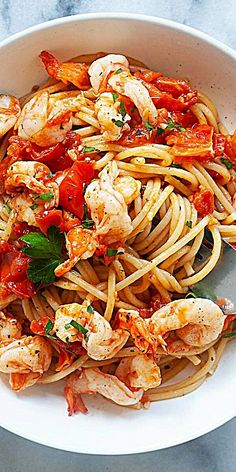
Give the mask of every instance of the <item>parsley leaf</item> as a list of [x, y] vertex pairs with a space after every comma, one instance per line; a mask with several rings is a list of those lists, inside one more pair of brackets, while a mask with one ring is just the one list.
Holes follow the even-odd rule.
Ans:
[[64, 241], [64, 237], [57, 226], [53, 225], [48, 229], [48, 237], [39, 232], [32, 232], [18, 238], [27, 244], [27, 246], [22, 248], [22, 252], [33, 259], [30, 262], [27, 271], [29, 279], [35, 283], [38, 283], [42, 285], [47, 285], [56, 280], [56, 277], [54, 271], [59, 264], [63, 262], [62, 253], [62, 245]]
[[224, 335], [223, 334], [223, 338], [229, 338], [235, 336], [236, 336], [236, 332], [231, 332], [229, 333], [228, 333]]
[[106, 255], [110, 257], [113, 256], [117, 255], [118, 251], [117, 249], [109, 248], [107, 248], [107, 251]]
[[88, 334], [88, 329], [84, 328], [81, 324], [72, 319], [65, 327], [67, 328], [65, 329], [68, 329], [67, 326], [70, 325], [75, 328], [81, 333], [84, 335], [85, 341], [88, 341], [88, 337], [87, 332]]
[[3, 207], [9, 215], [11, 212], [11, 210], [7, 203], [3, 205]]
[[156, 137], [160, 136], [161, 135], [165, 132], [165, 129], [159, 128], [161, 127], [158, 127], [156, 133]]
[[53, 173], [50, 171], [47, 176], [48, 178], [52, 178], [53, 177]]
[[53, 322], [50, 320], [49, 319], [45, 327], [45, 332], [47, 335], [50, 334], [51, 329], [52, 331], [53, 326]]
[[145, 126], [148, 131], [151, 131], [154, 127], [146, 121], [143, 121], [144, 126]]
[[189, 220], [186, 222], [186, 226], [190, 228], [192, 228], [192, 222], [193, 221]]
[[117, 75], [121, 73], [122, 73], [123, 69], [122, 71], [122, 68], [120, 68], [116, 70], [115, 75]]
[[115, 124], [115, 125], [119, 127], [123, 127], [124, 126], [124, 122], [120, 120], [116, 120], [112, 119], [112, 120]]
[[192, 298], [197, 298], [196, 294], [194, 292], [190, 291], [185, 295], [185, 299]]
[[38, 206], [37, 202], [36, 204], [35, 202], [30, 208], [33, 210], [37, 208]]
[[82, 151], [83, 153], [92, 152], [100, 152], [97, 148], [93, 147], [84, 147]]
[[51, 200], [54, 196], [54, 194], [50, 192], [48, 192], [46, 193], [40, 194], [32, 196], [32, 198], [36, 200], [37, 199], [39, 198], [45, 201], [47, 201]]
[[83, 228], [88, 229], [92, 228], [94, 224], [94, 221], [92, 219], [88, 218], [87, 211], [87, 207], [85, 203], [84, 204], [84, 212], [83, 219], [81, 223]]
[[171, 163], [170, 167], [178, 169], [183, 169], [183, 168], [180, 164], [172, 163]]
[[93, 309], [92, 305], [88, 305], [87, 310], [87, 311], [89, 314], [93, 314], [94, 312], [94, 307]]
[[199, 282], [193, 286], [192, 287], [192, 292], [190, 293], [194, 293], [195, 297], [200, 298], [204, 298], [212, 300], [214, 302], [216, 302], [216, 298], [217, 298], [213, 290], [204, 282]]
[[177, 123], [175, 123], [170, 117], [168, 120], [168, 124], [165, 129], [165, 130], [169, 129], [173, 129], [177, 128], [178, 130], [182, 132], [186, 130], [185, 128]]
[[227, 159], [226, 158], [222, 158], [220, 159], [222, 163], [226, 166], [226, 168], [230, 170], [231, 169], [233, 168], [233, 164]]
[[115, 103], [119, 96], [120, 95], [114, 92], [112, 92], [113, 102]]
[[122, 117], [123, 121], [124, 120], [126, 113], [125, 104], [124, 106], [124, 102], [122, 99], [120, 102], [120, 113]]

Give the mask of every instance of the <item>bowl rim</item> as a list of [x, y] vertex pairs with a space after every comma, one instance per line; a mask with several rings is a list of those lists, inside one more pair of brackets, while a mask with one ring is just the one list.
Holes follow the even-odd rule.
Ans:
[[12, 44], [20, 39], [38, 31], [45, 30], [55, 26], [58, 26], [64, 23], [70, 23], [78, 21], [103, 20], [107, 20], [112, 19], [137, 21], [150, 23], [154, 23], [158, 25], [164, 26], [177, 31], [181, 31], [195, 38], [197, 38], [220, 50], [231, 57], [236, 60], [236, 50], [215, 38], [202, 31], [196, 29], [190, 26], [184, 25], [178, 22], [156, 16], [124, 12], [103, 12], [99, 13], [90, 13], [70, 15], [42, 22], [11, 35], [0, 42], [0, 49]]
[[[0, 42], [0, 51], [6, 47], [15, 43], [19, 40], [27, 37], [37, 32], [59, 26], [65, 23], [71, 23], [83, 21], [100, 20], [120, 20], [139, 21], [142, 23], [151, 23], [169, 28], [173, 30], [182, 32], [211, 46], [217, 49], [236, 61], [236, 51], [231, 47], [205, 33], [194, 28], [168, 19], [149, 15], [124, 12], [102, 12], [100, 13], [95, 13], [77, 14], [58, 18], [37, 24], [7, 37]], [[131, 449], [110, 450], [109, 453], [95, 449], [92, 453], [90, 449], [79, 451], [73, 447], [69, 448], [58, 444], [56, 440], [48, 442], [42, 438], [37, 437], [37, 433], [22, 432], [17, 426], [10, 426], [0, 422], [0, 427], [23, 438], [45, 446], [54, 448], [60, 450], [76, 453], [103, 455], [116, 455], [133, 454], [149, 452], [164, 449], [186, 443], [212, 431], [218, 428], [236, 416], [236, 410], [227, 415], [223, 418], [214, 421], [192, 434], [186, 433], [185, 437], [172, 441], [164, 446], [160, 447], [152, 443], [148, 446], [143, 447], [141, 450], [133, 448]]]

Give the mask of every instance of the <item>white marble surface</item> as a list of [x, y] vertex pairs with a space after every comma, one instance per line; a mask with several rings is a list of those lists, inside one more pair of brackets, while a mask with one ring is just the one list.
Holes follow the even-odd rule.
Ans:
[[[61, 452], [26, 441], [0, 429], [0, 472], [43, 472], [63, 472], [67, 470], [71, 472], [160, 472], [164, 471], [173, 472], [236, 472], [236, 420], [233, 420], [219, 429], [201, 438], [181, 446], [162, 451], [139, 455], [115, 457], [102, 457], [79, 455]], [[18, 31], [46, 20], [78, 13], [113, 11], [118, 11], [142, 13], [163, 17], [189, 25], [208, 33], [232, 47], [236, 48], [236, 0], [100, 0], [0, 0], [0, 40]]]

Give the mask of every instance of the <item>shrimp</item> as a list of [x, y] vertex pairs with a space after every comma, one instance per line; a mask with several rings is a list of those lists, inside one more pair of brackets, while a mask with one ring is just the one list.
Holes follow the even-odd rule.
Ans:
[[19, 116], [21, 111], [20, 104], [18, 100], [18, 99], [13, 96], [8, 95], [0, 94], [0, 138], [6, 134], [15, 124]]
[[[125, 345], [129, 337], [129, 333], [121, 329], [112, 330], [112, 329], [108, 321], [96, 311], [89, 309], [88, 311], [88, 303], [86, 302], [82, 305], [75, 303], [60, 306], [56, 312], [55, 317], [54, 330], [56, 333], [58, 338], [65, 342], [71, 342], [78, 341], [78, 336], [81, 340], [81, 333], [83, 334], [82, 345], [86, 349], [88, 354], [92, 359], [99, 360], [109, 359], [115, 356], [118, 351]], [[70, 324], [73, 319], [78, 326], [77, 327]]]
[[120, 69], [124, 70], [128, 70], [129, 66], [128, 61], [124, 55], [109, 54], [92, 62], [88, 70], [90, 77], [90, 81], [95, 93], [98, 94], [100, 90], [102, 84], [105, 83], [110, 73], [116, 71]]
[[39, 56], [43, 63], [47, 71], [48, 75], [56, 79], [61, 81], [66, 84], [69, 82], [73, 84], [77, 87], [81, 89], [88, 89], [89, 87], [88, 65], [84, 63], [79, 63], [67, 62], [60, 64], [58, 60], [52, 54], [47, 51], [42, 51]]
[[0, 311], [0, 344], [10, 342], [10, 340], [14, 339], [18, 339], [21, 337], [21, 333], [22, 329], [21, 322], [13, 317], [10, 313], [4, 314], [4, 312]]
[[135, 356], [122, 359], [119, 364], [114, 374], [123, 382], [128, 386], [135, 388], [141, 388], [145, 391], [151, 388], [154, 388], [160, 385], [161, 381], [161, 376], [160, 369], [154, 360], [146, 355], [139, 354]]
[[[202, 347], [216, 340], [222, 331], [225, 319], [225, 317], [218, 305], [207, 299], [195, 298], [197, 299], [180, 299], [169, 303], [158, 310], [148, 319], [143, 320], [139, 317], [138, 312], [128, 312], [128, 320], [125, 320], [125, 310], [119, 310], [120, 327], [124, 329], [128, 329], [133, 337], [135, 345], [140, 349], [140, 336], [144, 338], [142, 345], [144, 347], [143, 352], [147, 352], [150, 347], [156, 349], [156, 342], [166, 345], [167, 352], [171, 352], [181, 350], [189, 350], [193, 347]], [[168, 344], [168, 336], [165, 343], [162, 337], [166, 334], [175, 330], [175, 333], [182, 343], [176, 342]]]
[[5, 181], [5, 189], [7, 193], [14, 193], [18, 189], [25, 187], [37, 194], [51, 193], [52, 197], [49, 201], [45, 203], [45, 209], [48, 209], [52, 206], [57, 206], [59, 202], [59, 185], [55, 182], [51, 182], [48, 177], [50, 170], [45, 164], [37, 162], [29, 161], [17, 161], [10, 166], [7, 171], [7, 177]]
[[108, 79], [108, 83], [112, 88], [116, 92], [120, 94], [124, 95], [130, 98], [137, 108], [143, 120], [153, 125], [157, 124], [158, 114], [157, 110], [150, 96], [148, 91], [139, 79], [133, 77], [129, 71], [123, 71], [118, 74], [114, 74]]
[[93, 231], [82, 228], [78, 226], [73, 228], [67, 233], [65, 237], [66, 241], [66, 247], [69, 254], [69, 259], [64, 262], [58, 266], [55, 270], [55, 276], [60, 277], [70, 270], [80, 259], [86, 259], [92, 256], [96, 250], [99, 245], [96, 235], [93, 234]]
[[141, 188], [141, 181], [137, 180], [132, 177], [127, 175], [128, 176], [124, 176], [118, 177], [114, 180], [114, 186], [117, 191], [122, 194], [123, 197], [126, 204], [128, 205], [134, 201], [137, 196], [139, 196]]
[[7, 345], [0, 348], [0, 372], [6, 373], [10, 373], [10, 384], [13, 390], [17, 391], [22, 390], [36, 383], [41, 376], [48, 370], [52, 359], [52, 349], [49, 341], [39, 336], [32, 337], [31, 335], [11, 342]]
[[139, 389], [135, 391], [130, 390], [123, 382], [119, 380], [116, 376], [104, 373], [97, 368], [82, 369], [82, 372], [73, 372], [67, 379], [67, 383], [64, 391], [67, 400], [69, 416], [79, 411], [86, 413], [87, 409], [83, 403], [80, 394], [86, 394], [84, 393], [93, 394], [98, 393], [117, 404], [125, 406], [137, 404], [141, 400], [143, 393], [143, 389]]
[[118, 171], [117, 164], [113, 161], [106, 165], [99, 175], [99, 180], [96, 179], [88, 185], [85, 194], [85, 200], [88, 207], [91, 212], [91, 216], [96, 225], [96, 235], [99, 236], [104, 244], [125, 240], [132, 231], [132, 223], [128, 211], [127, 205], [123, 196], [114, 186], [114, 182], [118, 175]]
[[64, 140], [68, 131], [72, 130], [72, 112], [69, 110], [58, 110], [58, 105], [55, 111], [51, 100], [50, 102], [50, 95], [46, 90], [34, 96], [24, 107], [17, 122], [18, 134], [21, 138], [31, 141], [40, 146], [51, 146]]
[[95, 111], [97, 114], [97, 118], [101, 126], [101, 130], [103, 134], [103, 138], [107, 141], [115, 141], [120, 139], [124, 131], [128, 131], [130, 129], [127, 122], [132, 118], [125, 112], [124, 116], [120, 113], [119, 109], [120, 103], [119, 101], [114, 102], [112, 93], [107, 92], [101, 94], [98, 98], [95, 104]]

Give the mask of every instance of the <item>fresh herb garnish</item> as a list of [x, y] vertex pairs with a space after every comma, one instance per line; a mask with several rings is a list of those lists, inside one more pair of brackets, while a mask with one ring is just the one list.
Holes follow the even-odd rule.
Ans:
[[113, 256], [117, 255], [118, 251], [117, 249], [109, 248], [107, 248], [107, 251], [106, 255], [110, 257]]
[[144, 126], [145, 126], [148, 131], [151, 131], [154, 127], [146, 121], [143, 121]]
[[156, 137], [160, 136], [161, 135], [165, 132], [165, 129], [159, 128], [161, 127], [158, 127], [156, 133]]
[[178, 169], [183, 169], [183, 168], [180, 164], [172, 163], [171, 163], [170, 167]]
[[94, 307], [93, 309], [92, 305], [88, 305], [87, 310], [87, 311], [89, 314], [93, 314], [94, 312]]
[[93, 220], [89, 218], [88, 217], [88, 213], [87, 206], [84, 202], [84, 212], [83, 219], [81, 223], [83, 228], [88, 229], [92, 228], [94, 224]]
[[100, 152], [97, 148], [93, 147], [84, 147], [82, 151], [83, 153], [96, 152]]
[[47, 303], [47, 300], [44, 294], [41, 293], [41, 297], [43, 301]]
[[123, 69], [122, 71], [122, 68], [120, 68], [116, 70], [115, 75], [117, 75], [121, 73], [122, 73]]
[[6, 202], [3, 206], [4, 208], [7, 212], [9, 215], [11, 212], [11, 210], [7, 203]]
[[175, 129], [175, 128], [182, 132], [187, 130], [182, 126], [177, 123], [175, 123], [170, 117], [168, 120], [168, 124], [165, 129], [165, 130], [170, 129]]
[[51, 330], [52, 330], [53, 326], [53, 322], [50, 320], [49, 319], [45, 327], [45, 331], [46, 335], [49, 335]]
[[192, 222], [193, 221], [189, 220], [186, 222], [186, 226], [190, 228], [192, 228]]
[[53, 177], [53, 173], [50, 171], [47, 176], [48, 178], [52, 178]]
[[32, 232], [18, 238], [27, 244], [27, 246], [22, 248], [22, 252], [33, 259], [30, 262], [27, 271], [29, 279], [35, 283], [38, 283], [42, 285], [47, 285], [55, 281], [56, 279], [54, 272], [57, 266], [63, 262], [62, 251], [62, 245], [64, 241], [64, 236], [56, 225], [52, 225], [48, 231], [48, 237], [39, 232]]
[[37, 199], [39, 198], [45, 201], [50, 201], [54, 196], [54, 194], [50, 192], [45, 192], [47, 193], [44, 193], [37, 195], [32, 196], [33, 199]]
[[115, 103], [119, 96], [120, 95], [114, 92], [112, 92], [113, 102]]
[[126, 113], [125, 104], [124, 106], [124, 102], [122, 99], [120, 102], [120, 113], [122, 117], [123, 121], [124, 120]]
[[224, 338], [229, 338], [235, 336], [236, 336], [236, 332], [232, 332], [228, 333], [222, 336]]
[[67, 329], [69, 329], [71, 326], [75, 328], [81, 333], [83, 334], [86, 341], [88, 341], [88, 337], [87, 332], [88, 334], [88, 329], [84, 328], [81, 324], [72, 319], [70, 322], [71, 323], [66, 324], [65, 327]]
[[230, 170], [231, 169], [233, 168], [233, 164], [227, 159], [226, 158], [222, 158], [220, 159], [222, 163], [226, 166], [226, 168]]
[[33, 210], [37, 208], [38, 206], [37, 202], [36, 204], [35, 202], [30, 208]]
[[124, 122], [120, 120], [118, 120], [112, 119], [112, 120], [115, 124], [115, 125], [119, 127], [123, 127], [124, 126]]

